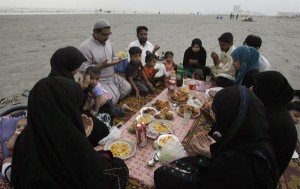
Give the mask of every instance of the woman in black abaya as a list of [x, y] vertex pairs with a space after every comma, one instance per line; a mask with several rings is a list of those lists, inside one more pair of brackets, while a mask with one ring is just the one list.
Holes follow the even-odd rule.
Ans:
[[[28, 102], [28, 125], [19, 136], [14, 147], [11, 179], [13, 188], [47, 188], [51, 189], [56, 188], [119, 188], [125, 187], [128, 175], [128, 170], [123, 161], [116, 161], [109, 151], [101, 155], [95, 151], [87, 139], [81, 114], [80, 107], [82, 100], [82, 90], [78, 84], [74, 81], [63, 77], [56, 76], [42, 79], [35, 85], [31, 91]], [[118, 173], [114, 167], [118, 167]]]
[[[58, 76], [60, 76], [74, 80], [74, 76], [78, 71], [82, 63], [86, 61], [86, 59], [82, 53], [76, 48], [71, 46], [66, 47], [58, 49], [52, 56], [50, 61], [51, 67], [51, 71], [49, 75], [49, 77]], [[93, 119], [94, 125], [91, 135], [88, 138], [89, 140], [92, 144], [94, 146], [98, 145], [98, 142], [109, 134], [109, 131], [105, 123], [96, 118], [92, 115], [89, 113], [84, 113]], [[82, 104], [85, 101], [83, 100]]]
[[280, 175], [283, 174], [290, 161], [294, 151], [296, 147], [297, 137], [297, 133], [295, 125], [291, 117], [287, 108], [288, 103], [293, 99], [294, 95], [293, 89], [290, 85], [285, 77], [280, 73], [276, 71], [266, 71], [258, 74], [256, 81], [253, 86], [253, 90], [257, 97], [261, 99], [265, 106], [267, 120], [269, 121], [269, 125], [268, 130], [278, 163], [280, 170]]

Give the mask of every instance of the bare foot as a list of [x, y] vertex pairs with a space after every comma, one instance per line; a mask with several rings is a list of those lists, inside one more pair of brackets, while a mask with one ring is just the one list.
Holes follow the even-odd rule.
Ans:
[[124, 104], [120, 106], [126, 111], [131, 112], [134, 111], [126, 104]]

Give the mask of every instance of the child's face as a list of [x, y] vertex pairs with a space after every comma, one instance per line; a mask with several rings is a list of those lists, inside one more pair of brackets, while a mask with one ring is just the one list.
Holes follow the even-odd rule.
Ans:
[[23, 118], [21, 119], [17, 122], [16, 129], [17, 132], [22, 132], [23, 130], [27, 125], [27, 118]]
[[141, 61], [141, 54], [134, 54], [130, 56], [131, 61], [136, 64], [140, 63]]
[[157, 61], [156, 59], [153, 59], [147, 62], [147, 63], [150, 67], [154, 67]]
[[196, 53], [200, 51], [200, 46], [197, 44], [196, 44], [192, 46], [192, 50], [195, 54]]
[[88, 73], [88, 74], [90, 77], [90, 81], [89, 86], [94, 87], [97, 85], [100, 79], [100, 76], [102, 75], [98, 74], [100, 75], [92, 73]]
[[168, 55], [166, 58], [167, 61], [169, 62], [173, 61], [173, 55]]

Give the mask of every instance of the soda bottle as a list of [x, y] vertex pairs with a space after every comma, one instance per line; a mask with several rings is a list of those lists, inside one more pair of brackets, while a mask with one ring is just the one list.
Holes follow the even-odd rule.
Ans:
[[183, 72], [184, 72], [182, 63], [180, 63], [177, 68], [176, 83], [177, 87], [181, 87], [183, 83]]
[[169, 92], [173, 92], [176, 85], [176, 75], [175, 70], [172, 70], [169, 82], [169, 89], [168, 87], [169, 91]]
[[147, 136], [146, 125], [143, 121], [141, 124], [137, 124], [136, 131], [137, 142], [137, 146], [140, 148], [148, 146], [147, 145]]

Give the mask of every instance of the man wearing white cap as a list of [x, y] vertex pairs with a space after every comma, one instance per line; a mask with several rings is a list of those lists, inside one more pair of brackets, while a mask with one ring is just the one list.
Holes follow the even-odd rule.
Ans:
[[113, 104], [117, 104], [118, 100], [123, 98], [128, 95], [131, 91], [131, 87], [128, 81], [122, 77], [118, 76], [114, 71], [114, 65], [120, 63], [120, 60], [112, 58], [116, 57], [111, 40], [110, 41], [109, 37], [112, 33], [110, 23], [104, 19], [100, 19], [95, 22], [92, 36], [87, 39], [82, 43], [80, 45], [79, 49], [86, 57], [87, 61], [82, 64], [81, 69], [84, 72], [86, 68], [93, 65], [99, 67], [101, 70], [101, 75], [100, 82], [103, 86], [104, 89], [108, 91], [112, 94], [113, 98], [112, 97]]

